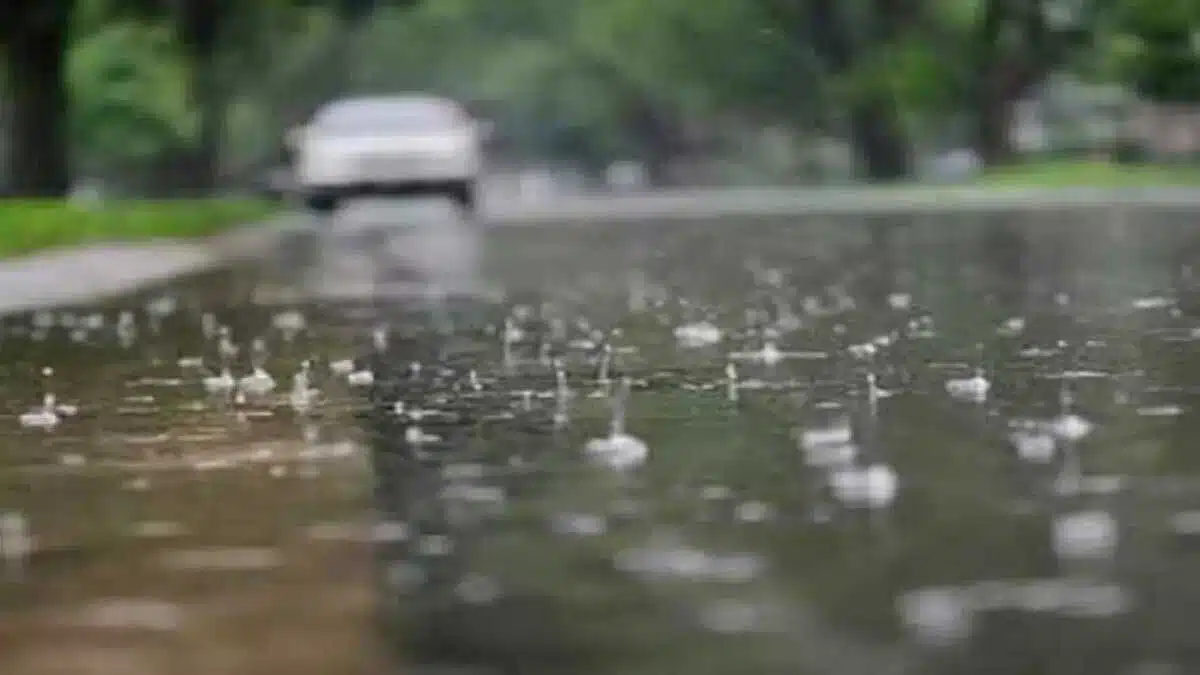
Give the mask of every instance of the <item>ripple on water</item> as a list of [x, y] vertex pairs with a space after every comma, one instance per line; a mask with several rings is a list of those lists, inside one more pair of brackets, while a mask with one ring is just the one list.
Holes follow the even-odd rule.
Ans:
[[600, 536], [608, 532], [608, 520], [602, 515], [578, 513], [562, 513], [554, 515], [551, 519], [551, 529], [555, 534], [588, 537]]
[[183, 628], [187, 618], [187, 611], [181, 605], [154, 598], [110, 598], [95, 601], [77, 609], [66, 611], [60, 620], [63, 624], [75, 627], [93, 629], [145, 631], [173, 633]]
[[210, 548], [172, 550], [162, 553], [160, 559], [163, 566], [169, 569], [187, 571], [252, 572], [274, 570], [284, 566], [284, 557], [278, 549], [262, 547], [208, 547]]
[[[715, 635], [772, 634], [815, 664], [814, 636], [837, 636], [839, 655], [813, 672], [889, 672], [885, 667], [847, 668], [838, 660], [872, 652], [890, 601], [914, 645], [960, 646], [991, 627], [981, 616], [994, 611], [1096, 624], [1143, 609], [1141, 581], [1122, 564], [1178, 555], [1146, 530], [1186, 539], [1200, 534], [1199, 488], [1188, 467], [1192, 389], [1186, 347], [1200, 334], [1182, 291], [1116, 293], [1091, 307], [1089, 289], [1036, 273], [1019, 301], [1003, 300], [970, 270], [939, 280], [917, 269], [946, 255], [909, 261], [906, 281], [882, 279], [885, 295], [859, 293], [859, 276], [881, 272], [875, 260], [843, 260], [794, 228], [767, 238], [746, 227], [736, 241], [682, 237], [725, 253], [710, 260], [666, 234], [609, 233], [594, 247], [549, 231], [503, 253], [511, 294], [478, 301], [460, 317], [411, 283], [395, 298], [356, 303], [350, 295], [373, 289], [372, 256], [333, 256], [334, 303], [307, 303], [300, 288], [283, 288], [291, 308], [242, 308], [180, 296], [102, 317], [41, 312], [15, 328], [43, 355], [70, 333], [75, 353], [118, 364], [54, 380], [83, 413], [45, 432], [17, 434], [18, 416], [5, 417], [21, 467], [59, 456], [70, 471], [21, 472], [41, 490], [1, 490], [0, 509], [27, 498], [34, 526], [86, 513], [118, 520], [124, 537], [153, 540], [131, 548], [172, 571], [267, 572], [349, 562], [346, 545], [378, 544], [385, 593], [451, 592], [462, 606], [490, 606], [528, 584], [563, 607], [564, 628], [586, 632], [597, 615], [613, 626], [651, 612], [621, 605], [627, 585]], [[148, 577], [144, 597], [97, 599], [63, 611], [65, 626], [166, 633], [187, 628], [187, 609], [157, 598]], [[655, 449], [642, 471], [619, 478], [581, 470], [578, 447], [614, 423], [613, 384], [628, 376], [633, 390], [621, 418]], [[345, 503], [360, 498], [369, 481], [322, 459], [382, 460], [379, 447], [397, 451], [399, 471], [378, 489], [397, 502], [375, 505], [391, 519], [374, 523]], [[341, 436], [362, 395], [384, 387], [392, 377], [405, 396], [366, 444], [318, 439]], [[265, 345], [264, 370], [283, 380], [310, 359], [312, 403], [295, 408], [244, 381]], [[306, 553], [293, 560], [276, 547], [193, 546], [192, 533], [225, 535], [234, 519], [264, 541], [277, 541], [279, 526], [299, 528]], [[10, 411], [20, 413], [41, 395], [15, 380], [43, 364], [16, 364], [0, 383]], [[832, 498], [896, 513], [897, 518], [840, 518]], [[226, 358], [233, 387], [196, 400]], [[124, 490], [90, 494], [92, 479], [113, 473]], [[870, 467], [888, 469], [882, 498], [868, 488]], [[384, 356], [354, 361], [352, 339]], [[630, 259], [647, 261], [632, 284], [622, 274]], [[787, 527], [809, 512], [825, 527]], [[746, 264], [741, 253], [756, 246], [764, 260]], [[555, 388], [559, 364], [571, 396]], [[811, 621], [795, 621], [797, 608], [813, 608]], [[928, 587], [901, 588], [911, 575]]]
[[138, 521], [131, 526], [131, 534], [136, 537], [150, 539], [167, 539], [185, 536], [188, 532], [187, 528], [181, 523], [172, 521]]
[[624, 550], [617, 554], [615, 564], [618, 569], [650, 581], [668, 581], [672, 580], [744, 583], [753, 580], [763, 571], [764, 563], [760, 558], [752, 554], [716, 554], [685, 546], [672, 546], [664, 544], [651, 544], [644, 547]]

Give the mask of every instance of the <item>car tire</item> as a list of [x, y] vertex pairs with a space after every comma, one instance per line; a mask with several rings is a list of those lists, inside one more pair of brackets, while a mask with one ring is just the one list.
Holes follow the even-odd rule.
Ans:
[[477, 214], [477, 203], [476, 186], [475, 182], [470, 180], [457, 182], [451, 185], [448, 191], [449, 195], [459, 206], [467, 216], [474, 218]]
[[307, 195], [304, 200], [306, 208], [311, 212], [318, 215], [329, 215], [336, 210], [338, 202], [337, 198], [329, 195]]

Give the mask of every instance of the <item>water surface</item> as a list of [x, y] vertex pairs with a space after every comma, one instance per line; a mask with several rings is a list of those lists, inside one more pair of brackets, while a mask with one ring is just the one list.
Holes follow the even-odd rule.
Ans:
[[[1189, 672], [1196, 664], [1186, 623], [1200, 601], [1193, 573], [1200, 493], [1194, 450], [1193, 341], [1200, 336], [1188, 219], [1182, 214], [1057, 213], [1034, 219], [944, 217], [433, 231], [418, 229], [328, 237], [262, 265], [196, 280], [102, 308], [15, 318], [4, 326], [1, 509], [28, 518], [34, 550], [0, 585], [0, 651], [6, 672], [377, 672], [399, 661], [509, 673]], [[231, 330], [234, 376], [248, 373], [253, 339], [263, 338], [277, 393], [241, 402], [207, 394], [202, 381], [219, 366], [217, 339], [204, 336], [205, 313]], [[606, 436], [623, 378], [630, 378], [624, 426], [650, 448], [646, 466], [624, 474], [586, 459], [587, 439]], [[46, 387], [79, 411], [48, 432], [18, 424]], [[293, 410], [290, 378], [308, 358], [320, 397], [306, 413]], [[334, 362], [353, 356], [374, 373], [374, 386], [354, 388]], [[895, 492], [863, 478], [869, 466], [895, 479]], [[976, 373], [991, 386], [971, 400]], [[572, 395], [556, 394], [559, 367]], [[377, 330], [388, 336], [381, 354], [372, 343]], [[205, 370], [179, 360], [200, 356]]]

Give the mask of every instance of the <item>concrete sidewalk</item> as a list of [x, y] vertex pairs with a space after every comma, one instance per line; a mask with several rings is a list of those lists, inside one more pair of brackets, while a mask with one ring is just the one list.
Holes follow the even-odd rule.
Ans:
[[290, 233], [300, 230], [304, 225], [292, 214], [286, 214], [271, 220], [246, 226], [203, 241], [164, 241], [149, 243], [106, 244], [49, 251], [0, 262], [0, 314], [95, 301], [127, 293], [177, 277], [201, 272], [238, 261], [260, 257], [270, 253]]

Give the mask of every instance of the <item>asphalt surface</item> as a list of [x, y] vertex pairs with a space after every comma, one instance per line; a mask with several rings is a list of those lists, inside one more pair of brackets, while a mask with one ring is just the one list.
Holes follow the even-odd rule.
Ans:
[[[164, 672], [164, 653], [203, 673], [361, 673], [347, 664], [374, 658], [364, 646], [371, 600], [402, 597], [403, 621], [379, 634], [412, 661], [508, 664], [507, 673], [885, 673], [1040, 672], [1127, 675], [1139, 672], [1198, 672], [1186, 617], [1195, 615], [1194, 547], [1168, 530], [1167, 514], [1196, 507], [1196, 491], [1170, 492], [1161, 470], [1194, 486], [1187, 384], [1197, 302], [1195, 278], [1177, 271], [1195, 259], [1194, 209], [1181, 194], [1151, 210], [1100, 194], [1008, 206], [1043, 210], [1010, 217], [959, 217], [987, 205], [967, 198], [887, 209], [885, 192], [858, 193], [858, 205], [829, 195], [821, 212], [798, 197], [757, 191], [508, 202], [472, 224], [438, 201], [362, 201], [325, 220], [294, 213], [197, 248], [107, 249], [43, 256], [0, 282], [62, 299], [81, 285], [113, 289], [172, 271], [253, 260], [115, 304], [142, 317], [135, 343], [125, 348], [114, 328], [81, 345], [59, 330], [35, 345], [36, 321], [14, 320], [6, 408], [26, 409], [47, 385], [37, 368], [54, 363], [56, 394], [85, 411], [55, 435], [10, 430], [6, 457], [37, 461], [42, 484], [17, 473], [8, 492], [51, 541], [98, 541], [97, 552], [53, 569], [25, 598], [63, 611], [27, 613], [0, 670], [30, 675], [68, 670], [129, 675]], [[453, 410], [489, 418], [486, 436], [461, 435], [468, 425], [430, 428], [449, 441], [438, 449], [518, 506], [499, 527], [458, 526], [447, 535], [438, 511], [425, 508], [444, 474], [381, 461], [377, 475], [414, 477], [408, 512], [403, 495], [381, 491], [380, 502], [415, 524], [413, 542], [454, 542], [448, 550], [379, 546], [375, 553], [400, 579], [372, 577], [367, 551], [333, 540], [312, 547], [308, 526], [339, 524], [345, 483], [263, 473], [262, 464], [195, 477], [188, 461], [246, 461], [247, 448], [270, 448], [271, 463], [363, 436], [359, 423], [337, 419], [355, 393], [331, 378], [319, 384], [335, 397], [311, 425], [269, 405], [198, 408], [201, 371], [177, 380], [176, 354], [209, 354], [201, 316], [211, 310], [242, 341], [268, 334], [271, 372], [283, 379], [311, 355], [324, 365], [356, 353], [382, 321], [398, 330], [389, 356], [414, 411], [450, 407], [467, 367], [479, 372], [489, 393]], [[648, 522], [686, 534], [674, 539], [618, 529], [639, 500], [612, 500], [612, 490], [639, 486], [594, 481], [570, 459], [612, 416], [604, 401], [580, 395], [567, 428], [551, 433], [550, 401], [525, 394], [549, 379], [540, 344], [561, 344], [576, 391], [602, 391], [587, 348], [569, 345], [596, 327], [620, 327], [621, 373], [646, 374], [628, 426], [655, 449], [642, 491]], [[1086, 468], [1146, 481], [1132, 502], [1096, 493], [1083, 504], [1048, 493], [1054, 466], [1018, 467], [1006, 461], [1008, 422], [1058, 414], [1067, 375], [1080, 386], [1079, 416], [1093, 415], [1104, 431], [1086, 443]], [[807, 466], [795, 432], [827, 429], [833, 409], [861, 419], [863, 458], [895, 466], [903, 493], [895, 520], [823, 509], [820, 466]], [[1081, 570], [1080, 583], [1062, 585], [1051, 528], [1075, 508], [1113, 509], [1121, 525], [1121, 556]], [[156, 544], [164, 554], [259, 545], [289, 561], [280, 570], [162, 568], [143, 539], [97, 539], [96, 532], [137, 532], [127, 520], [146, 515], [188, 534]], [[141, 473], [151, 457], [186, 470], [177, 483], [155, 474], [142, 483], [53, 459], [55, 450], [127, 460]], [[126, 620], [118, 648], [112, 614], [130, 614], [128, 597], [189, 618], [167, 639]], [[982, 361], [996, 382], [995, 404], [955, 402], [945, 385]], [[709, 550], [763, 563], [741, 580], [696, 578], [695, 553]], [[779, 326], [791, 344], [832, 356], [794, 359], [759, 371], [764, 321]], [[911, 618], [919, 629], [970, 637], [923, 661], [894, 629]], [[709, 314], [728, 343], [709, 351], [676, 347], [673, 328]], [[486, 290], [489, 282], [506, 291], [499, 300], [420, 304], [407, 294]], [[732, 403], [721, 375], [728, 348], [745, 357], [746, 390]], [[609, 538], [557, 525], [577, 514], [601, 514]], [[154, 328], [147, 303], [175, 297], [182, 318]], [[987, 596], [989, 614], [961, 616], [946, 595]], [[482, 328], [510, 316], [526, 338], [514, 346]], [[276, 322], [299, 308], [306, 329], [297, 350]], [[537, 314], [561, 319], [569, 335], [545, 340]], [[373, 438], [385, 452], [408, 435], [381, 424]], [[459, 583], [480, 580], [521, 592], [497, 597]], [[863, 371], [878, 375], [882, 401], [874, 408]], [[1026, 347], [1086, 345], [1074, 355]], [[641, 561], [613, 576], [621, 552]], [[763, 506], [760, 518], [738, 516], [745, 505]], [[833, 203], [853, 217], [810, 217], [833, 212]], [[375, 596], [378, 580], [400, 587]], [[281, 530], [303, 542], [287, 550]]]
[[998, 188], [929, 186], [910, 188], [786, 188], [700, 189], [605, 195], [566, 196], [542, 200], [513, 199], [484, 201], [487, 222], [497, 225], [538, 224], [563, 221], [622, 222], [645, 220], [709, 220], [836, 215], [841, 216], [895, 214], [957, 214], [1041, 211], [1063, 209], [1161, 208], [1172, 209], [1200, 209], [1200, 190], [1189, 188]]
[[[258, 223], [207, 242], [107, 245], [51, 252], [0, 263], [0, 315], [34, 308], [85, 303], [227, 264], [233, 259], [252, 259], [270, 254], [296, 232], [318, 232], [399, 227], [453, 225], [448, 236], [423, 237], [423, 247], [449, 247], [469, 256], [472, 236], [457, 236], [473, 227], [499, 227], [652, 222], [727, 222], [735, 224], [749, 220], [823, 216], [1021, 213], [1089, 209], [1118, 214], [1126, 209], [1150, 208], [1169, 211], [1200, 211], [1200, 190], [1185, 188], [1068, 189], [940, 187], [910, 188], [787, 188], [701, 189], [615, 194], [560, 196], [532, 199], [506, 198], [485, 199], [478, 222], [468, 223], [439, 200], [389, 200], [350, 204], [330, 219], [319, 218], [294, 210], [266, 223]], [[418, 260], [449, 259], [442, 250], [437, 256], [421, 255]]]

